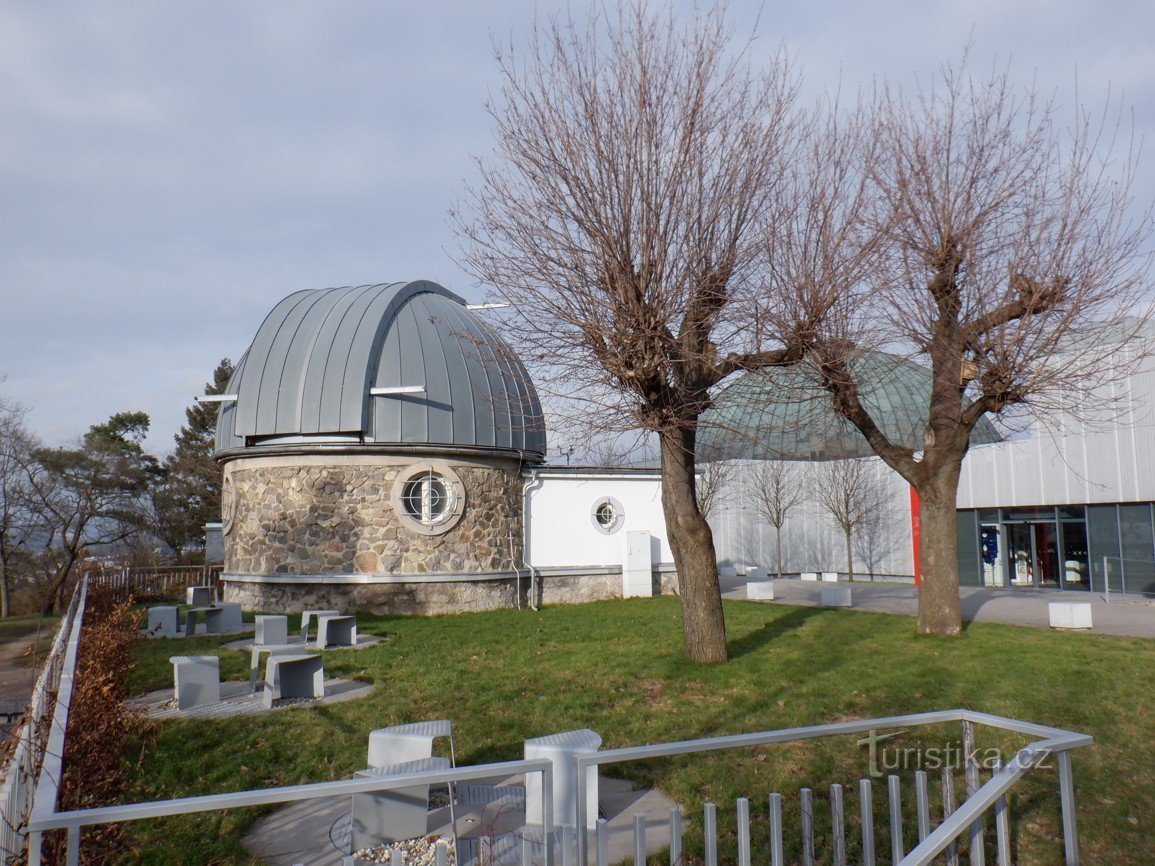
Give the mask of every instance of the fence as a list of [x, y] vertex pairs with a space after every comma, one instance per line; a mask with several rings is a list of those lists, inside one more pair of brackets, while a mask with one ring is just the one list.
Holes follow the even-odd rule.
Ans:
[[[1047, 756], [1057, 757], [1065, 864], [1079, 864], [1073, 780], [1069, 750], [1092, 743], [1091, 736], [967, 710], [953, 710], [608, 750], [575, 757], [577, 827], [585, 827], [585, 771], [588, 767], [841, 736], [960, 722], [966, 758], [962, 767], [966, 796], [956, 809], [953, 769], [943, 772], [941, 822], [932, 827], [928, 775], [920, 770], [915, 776], [916, 844], [905, 850], [901, 789], [896, 777], [887, 778], [890, 848], [882, 857], [897, 866], [925, 866], [945, 851], [948, 863], [957, 866], [961, 841], [965, 839], [971, 866], [985, 866], [986, 815], [993, 812], [996, 856], [1000, 866], [1010, 866], [1010, 824], [1006, 795], [1029, 771], [1044, 771], [1040, 765]], [[45, 794], [38, 793], [29, 825], [29, 864], [39, 864], [41, 834], [54, 828], [67, 830], [67, 864], [79, 863], [82, 827], [109, 823], [234, 808], [254, 807], [435, 784], [499, 778], [519, 773], [542, 773], [544, 824], [552, 828], [552, 766], [548, 760], [525, 760], [407, 774], [336, 781], [56, 813], [53, 779], [44, 779]], [[592, 834], [565, 827], [544, 834], [525, 827], [511, 862], [608, 865], [607, 823], [601, 818]], [[980, 769], [972, 756], [976, 724], [1036, 739], [980, 783]], [[829, 801], [829, 834], [826, 840], [832, 866], [845, 866], [847, 854], [845, 806], [842, 785], [831, 785]], [[864, 778], [858, 785], [862, 866], [873, 866], [877, 858], [872, 781]], [[813, 791], [800, 791], [803, 865], [815, 864], [817, 815]], [[779, 793], [768, 794], [771, 864], [783, 866], [783, 798]], [[741, 797], [736, 803], [739, 866], [751, 866], [750, 800]], [[718, 866], [717, 806], [708, 802], [703, 808], [706, 866]], [[682, 864], [682, 812], [672, 809], [668, 826], [669, 863]], [[646, 863], [646, 817], [635, 815], [633, 825], [634, 863]], [[398, 851], [391, 861], [398, 866], [409, 866]], [[481, 855], [475, 862], [494, 862]]]
[[32, 811], [34, 798], [41, 787], [46, 791], [59, 783], [59, 767], [76, 660], [77, 648], [87, 595], [87, 574], [74, 593], [33, 691], [29, 711], [23, 725], [16, 733], [17, 743], [8, 766], [0, 797], [0, 866], [14, 860], [22, 862], [27, 835], [26, 824]]
[[163, 566], [124, 568], [103, 571], [90, 577], [94, 584], [114, 589], [126, 596], [131, 595], [139, 601], [175, 599], [183, 601], [187, 587], [210, 585], [216, 587], [219, 598], [221, 587], [220, 576], [224, 567], [220, 565], [193, 565], [189, 566]]

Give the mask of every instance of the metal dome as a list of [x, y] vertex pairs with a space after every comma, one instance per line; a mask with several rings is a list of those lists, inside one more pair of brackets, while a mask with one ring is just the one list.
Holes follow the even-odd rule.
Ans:
[[[335, 445], [433, 447], [513, 453], [535, 459], [545, 456], [545, 428], [540, 404], [528, 373], [510, 347], [486, 323], [467, 309], [465, 301], [432, 281], [410, 282], [295, 292], [283, 300], [268, 315], [234, 373], [226, 392], [237, 399], [222, 404], [217, 431], [217, 455], [230, 456], [271, 447], [331, 447]], [[371, 389], [424, 388], [423, 392], [371, 394]]]
[[[832, 408], [830, 395], [820, 386], [817, 372], [809, 362], [787, 367], [770, 367], [747, 373], [715, 396], [714, 405], [700, 417], [697, 456], [702, 461], [737, 459], [823, 460], [871, 456], [875, 454], [860, 432]], [[883, 352], [864, 352], [851, 363], [859, 385], [859, 398], [891, 442], [915, 449], [921, 449], [929, 411], [932, 372], [924, 366]], [[1002, 438], [987, 418], [981, 419], [972, 432], [971, 445], [999, 442]]]

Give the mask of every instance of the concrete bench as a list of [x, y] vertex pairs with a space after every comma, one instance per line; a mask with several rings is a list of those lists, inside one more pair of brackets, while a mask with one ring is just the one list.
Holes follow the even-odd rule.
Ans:
[[254, 644], [259, 645], [283, 645], [288, 643], [288, 617], [284, 615], [256, 615], [254, 619], [255, 627], [255, 635]]
[[303, 641], [307, 641], [309, 636], [310, 624], [313, 617], [318, 617], [322, 615], [340, 615], [342, 611], [334, 610], [306, 610], [302, 612], [301, 623], [301, 637]]
[[1090, 603], [1080, 602], [1050, 602], [1048, 606], [1049, 623], [1051, 628], [1066, 629], [1092, 629], [1092, 611]]
[[174, 656], [169, 659], [174, 668], [174, 695], [179, 710], [185, 710], [220, 702], [219, 656]]
[[817, 582], [819, 579], [818, 573], [808, 572], [802, 572], [799, 578], [803, 581]]
[[[603, 738], [591, 729], [580, 729], [526, 740], [524, 744], [524, 759], [549, 759], [553, 766], [553, 818], [555, 825], [577, 827], [577, 776], [573, 756], [595, 753], [600, 747]], [[544, 819], [542, 805], [542, 783], [539, 773], [526, 773], [526, 825], [541, 825]], [[586, 770], [586, 828], [595, 829], [598, 818], [598, 767], [592, 766]]]
[[837, 572], [824, 572], [820, 575], [823, 582], [830, 582], [834, 583], [838, 582], [839, 578]]
[[[429, 783], [424, 783], [402, 788], [353, 795], [351, 820], [352, 846], [354, 851], [427, 835], [429, 811]], [[442, 757], [426, 757], [421, 759], [378, 767], [371, 767], [355, 773], [355, 778], [423, 773], [449, 769], [451, 761]]]
[[267, 644], [263, 645], [253, 644], [251, 648], [249, 685], [252, 692], [256, 692], [258, 687], [258, 679], [260, 656], [266, 653], [270, 655], [300, 655], [302, 647], [298, 644]]
[[852, 592], [850, 586], [829, 586], [822, 588], [821, 597], [821, 605], [827, 607], [852, 607]]
[[216, 599], [216, 587], [209, 585], [204, 586], [191, 586], [186, 588], [186, 604], [190, 605], [205, 606], [214, 604]]
[[153, 606], [148, 609], [147, 620], [147, 632], [152, 636], [174, 637], [178, 636], [179, 630], [178, 606]]
[[204, 614], [206, 626], [206, 633], [221, 634], [228, 634], [241, 631], [243, 627], [241, 604], [237, 603], [221, 603], [205, 609]]
[[431, 757], [434, 740], [440, 737], [448, 737], [450, 746], [451, 764], [455, 766], [455, 752], [451, 721], [446, 719], [401, 724], [377, 729], [369, 733], [367, 763], [369, 767], [379, 767]]
[[275, 700], [294, 698], [324, 698], [324, 678], [322, 656], [314, 654], [279, 654], [271, 653], [266, 663], [265, 685], [262, 697], [265, 707], [271, 709]]
[[197, 624], [197, 619], [205, 615], [206, 621], [206, 632], [207, 630], [207, 611], [214, 609], [211, 607], [196, 607], [186, 610], [184, 622], [184, 634], [187, 638], [196, 634]]
[[355, 646], [357, 641], [356, 617], [352, 615], [330, 614], [321, 614], [317, 620], [317, 633], [316, 644], [318, 649], [324, 649], [330, 646]]
[[774, 600], [774, 584], [770, 581], [751, 581], [746, 584], [747, 598], [751, 600]]

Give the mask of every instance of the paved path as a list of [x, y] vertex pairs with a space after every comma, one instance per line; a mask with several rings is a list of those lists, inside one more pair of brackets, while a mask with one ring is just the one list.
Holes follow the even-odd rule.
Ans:
[[[1047, 602], [1090, 602], [1094, 633], [1155, 638], [1155, 599], [1113, 594], [1108, 604], [1101, 595], [1088, 592], [1029, 589], [998, 589], [982, 587], [962, 587], [959, 592], [964, 621], [993, 622], [1042, 627], [1049, 627]], [[912, 616], [917, 615], [917, 589], [911, 585], [854, 581], [853, 585], [842, 581], [841, 586], [853, 586], [854, 609]], [[796, 578], [774, 580], [776, 602], [804, 606], [820, 606], [821, 582], [804, 582]], [[723, 597], [746, 599], [746, 579], [722, 576]]]

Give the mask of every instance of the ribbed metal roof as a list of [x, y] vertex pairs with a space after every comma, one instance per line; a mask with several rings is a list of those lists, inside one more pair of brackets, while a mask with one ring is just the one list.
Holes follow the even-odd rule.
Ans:
[[[433, 282], [410, 282], [296, 292], [277, 304], [262, 324], [229, 383], [228, 393], [238, 395], [235, 403], [222, 403], [217, 434], [218, 453], [284, 441], [284, 437], [313, 437], [318, 444], [333, 437], [355, 437], [366, 444], [451, 446], [545, 456], [545, 431], [541, 407], [528, 373], [512, 350], [492, 328], [466, 308], [464, 300]], [[370, 388], [424, 386], [424, 394], [370, 396]]]
[[[807, 361], [794, 366], [768, 368], [747, 373], [717, 395], [713, 406], [700, 417], [697, 441], [699, 460], [752, 459], [819, 460], [870, 456], [874, 453], [860, 432], [834, 411], [829, 394], [820, 386], [817, 372]], [[891, 442], [921, 450], [929, 411], [931, 384], [931, 370], [911, 361], [882, 352], [865, 352], [852, 362], [862, 402]], [[972, 433], [971, 445], [994, 443], [1003, 439], [988, 419], [982, 418]]]

